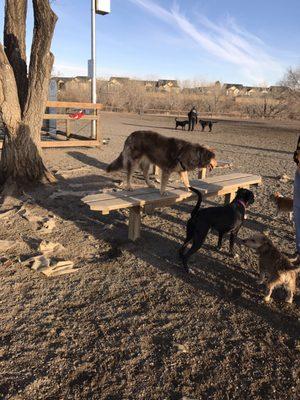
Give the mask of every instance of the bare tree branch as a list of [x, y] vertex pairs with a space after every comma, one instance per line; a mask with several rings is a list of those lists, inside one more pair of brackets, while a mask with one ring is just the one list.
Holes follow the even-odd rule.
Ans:
[[283, 78], [280, 82], [281, 85], [289, 87], [291, 90], [298, 91], [300, 90], [300, 66], [294, 69], [290, 68], [289, 68], [285, 74]]
[[19, 100], [22, 112], [23, 112], [27, 97], [28, 84], [27, 77], [26, 50], [26, 26], [27, 4], [27, 0], [6, 0], [5, 5], [4, 41], [5, 52], [9, 61], [9, 62], [13, 69], [18, 90]]

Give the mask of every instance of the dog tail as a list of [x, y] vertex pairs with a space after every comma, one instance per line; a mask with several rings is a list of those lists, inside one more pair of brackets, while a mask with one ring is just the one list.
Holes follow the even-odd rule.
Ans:
[[177, 116], [175, 119], [176, 123], [177, 121]]
[[108, 166], [107, 165], [106, 172], [110, 172], [117, 171], [123, 168], [123, 153], [121, 152], [119, 156], [110, 164]]
[[197, 194], [198, 198], [197, 204], [196, 205], [192, 211], [191, 214], [192, 219], [197, 213], [201, 205], [202, 201], [202, 195], [200, 191], [192, 187], [189, 187], [190, 190]]

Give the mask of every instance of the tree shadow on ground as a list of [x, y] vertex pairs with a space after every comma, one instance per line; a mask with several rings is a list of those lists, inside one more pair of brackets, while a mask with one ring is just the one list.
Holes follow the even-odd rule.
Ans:
[[[274, 153], [291, 155], [292, 152], [290, 151], [280, 150], [263, 148], [251, 146], [240, 145], [229, 143], [225, 143], [226, 145], [239, 148], [253, 150], [257, 150], [263, 152], [267, 152]], [[209, 143], [212, 144], [219, 144], [224, 146], [224, 143], [213, 141]]]
[[174, 128], [172, 127], [163, 126], [151, 125], [141, 124], [137, 124], [127, 123], [123, 122], [123, 125], [139, 127], [146, 129], [145, 128], [163, 129], [170, 130], [175, 130], [175, 126]]
[[77, 160], [83, 163], [84, 164], [89, 165], [91, 166], [105, 171], [108, 164], [87, 155], [78, 151], [68, 151], [67, 154]]
[[[220, 301], [233, 303], [237, 307], [243, 309], [264, 320], [271, 328], [288, 335], [293, 339], [297, 340], [300, 327], [300, 321], [285, 307], [281, 310], [262, 303], [262, 292], [258, 293], [258, 287], [252, 273], [234, 264], [231, 259], [226, 266], [222, 261], [204, 254], [205, 249], [201, 249], [194, 257], [198, 265], [194, 267], [196, 275], [183, 274], [177, 255], [180, 244], [172, 238], [164, 236], [162, 232], [155, 232], [151, 227], [143, 226], [142, 238], [134, 243], [128, 241], [127, 212], [114, 212], [106, 216], [92, 211], [76, 197], [68, 196], [60, 204], [47, 195], [38, 197], [37, 203], [49, 211], [58, 215], [64, 219], [73, 221], [79, 229], [107, 243], [111, 246], [110, 253], [105, 256], [105, 253], [99, 256], [107, 260], [125, 250], [150, 265], [161, 271], [166, 272], [181, 280], [201, 293], [216, 297]], [[83, 177], [68, 179], [69, 185], [87, 180]], [[295, 298], [295, 304], [300, 304], [299, 298]], [[160, 248], [160, 254], [156, 251]]]

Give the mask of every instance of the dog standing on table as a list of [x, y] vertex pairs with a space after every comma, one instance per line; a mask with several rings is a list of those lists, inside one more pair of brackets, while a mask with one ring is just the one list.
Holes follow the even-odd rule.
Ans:
[[289, 218], [291, 222], [293, 218], [293, 199], [288, 197], [284, 197], [278, 192], [276, 192], [270, 196], [273, 201], [276, 205], [277, 209], [277, 213], [276, 216], [277, 216], [281, 213], [289, 213]]
[[194, 144], [180, 139], [165, 137], [153, 131], [135, 131], [128, 136], [125, 142], [123, 150], [115, 161], [109, 164], [106, 170], [108, 172], [117, 171], [124, 168], [127, 172], [127, 190], [132, 190], [131, 183], [133, 171], [140, 165], [148, 187], [154, 187], [149, 178], [149, 171], [151, 163], [157, 166], [162, 170], [161, 185], [161, 194], [165, 194], [167, 183], [172, 172], [178, 172], [187, 190], [189, 187], [188, 171], [205, 167], [212, 170], [217, 164], [214, 152], [207, 148], [198, 144]]
[[281, 253], [274, 245], [271, 240], [264, 235], [259, 233], [242, 241], [248, 247], [255, 250], [259, 256], [259, 262], [260, 284], [266, 281], [267, 291], [266, 295], [264, 298], [265, 302], [270, 302], [272, 293], [275, 288], [282, 285], [286, 287], [288, 291], [288, 296], [286, 300], [288, 303], [292, 303], [294, 294], [296, 290], [296, 282], [297, 274], [300, 273], [300, 267], [294, 269], [288, 258]]
[[[235, 199], [229, 204], [224, 206], [212, 207], [204, 208], [200, 209], [202, 198], [201, 192], [196, 189], [191, 187], [190, 189], [198, 195], [198, 201], [187, 224], [186, 239], [179, 252], [185, 271], [189, 272], [187, 263], [190, 256], [196, 252], [203, 244], [210, 229], [215, 229], [219, 233], [218, 246], [219, 250], [222, 245], [223, 234], [230, 233], [230, 253], [233, 257], [234, 243], [236, 238], [244, 220], [246, 208], [247, 207], [254, 202], [254, 195], [250, 190], [241, 188], [238, 189]], [[191, 247], [186, 251], [187, 246], [190, 242], [192, 243]]]

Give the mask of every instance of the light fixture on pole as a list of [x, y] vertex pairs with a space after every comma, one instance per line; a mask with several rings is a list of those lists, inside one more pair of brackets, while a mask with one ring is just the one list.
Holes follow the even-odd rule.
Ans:
[[[90, 76], [92, 80], [91, 89], [91, 100], [93, 104], [97, 104], [96, 81], [96, 18], [96, 14], [106, 15], [106, 14], [110, 13], [110, 0], [91, 0], [91, 59], [88, 64], [88, 72], [89, 78]], [[92, 120], [92, 138], [95, 139], [96, 137], [96, 121]]]

